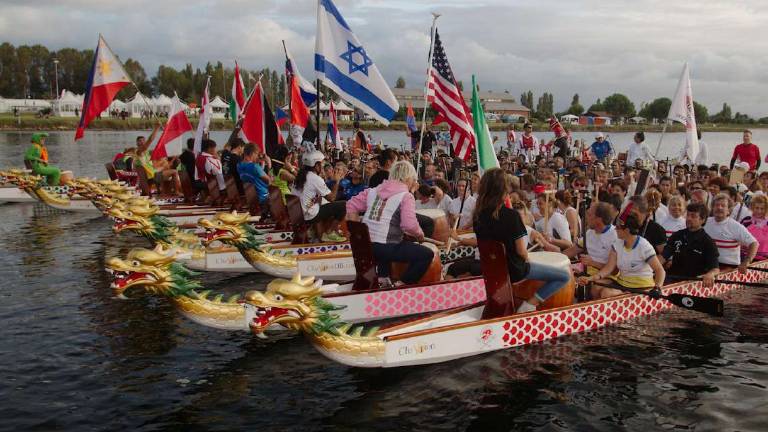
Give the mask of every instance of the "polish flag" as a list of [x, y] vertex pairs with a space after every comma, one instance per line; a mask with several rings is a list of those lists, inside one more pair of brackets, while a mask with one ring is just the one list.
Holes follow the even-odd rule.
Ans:
[[81, 112], [81, 118], [75, 136], [75, 141], [83, 137], [85, 129], [91, 121], [108, 108], [119, 91], [132, 82], [122, 65], [107, 44], [103, 37], [100, 35], [86, 87], [86, 91]]
[[185, 113], [183, 105], [176, 94], [174, 94], [168, 120], [162, 133], [151, 155], [151, 160], [157, 160], [168, 157], [170, 155], [179, 155], [182, 151], [182, 142], [184, 133], [194, 130]]

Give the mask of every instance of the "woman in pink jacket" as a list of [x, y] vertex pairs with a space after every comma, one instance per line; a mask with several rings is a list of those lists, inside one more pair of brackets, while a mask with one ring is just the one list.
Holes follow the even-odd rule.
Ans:
[[408, 263], [408, 268], [402, 275], [400, 283], [405, 284], [417, 283], [426, 272], [434, 256], [433, 251], [427, 247], [403, 239], [404, 233], [419, 241], [423, 240], [424, 234], [417, 221], [415, 210], [415, 200], [410, 191], [417, 183], [417, 174], [412, 164], [406, 161], [397, 161], [390, 169], [389, 178], [377, 187], [365, 190], [347, 202], [346, 207], [348, 220], [360, 221], [360, 213], [364, 213], [361, 219], [368, 227], [373, 247], [373, 254], [377, 264], [379, 280], [387, 284], [390, 272], [390, 263], [395, 262]]

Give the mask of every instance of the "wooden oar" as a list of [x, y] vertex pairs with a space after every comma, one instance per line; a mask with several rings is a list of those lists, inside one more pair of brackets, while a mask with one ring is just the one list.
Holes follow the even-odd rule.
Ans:
[[605, 288], [615, 289], [629, 293], [644, 295], [653, 299], [658, 300], [662, 299], [667, 301], [676, 306], [686, 309], [704, 313], [714, 316], [723, 316], [724, 302], [720, 299], [696, 296], [678, 293], [673, 293], [666, 295], [659, 289], [653, 289], [649, 290], [637, 289], [623, 287], [617, 284]]
[[423, 240], [423, 242], [430, 243], [439, 246], [444, 246], [445, 243], [441, 241], [434, 239], [426, 237]]

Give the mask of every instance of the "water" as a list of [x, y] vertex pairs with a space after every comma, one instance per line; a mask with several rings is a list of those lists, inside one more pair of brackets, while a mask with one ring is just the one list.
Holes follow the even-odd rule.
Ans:
[[[739, 289], [726, 296], [726, 317], [716, 318], [679, 310], [541, 344], [437, 365], [389, 370], [355, 370], [326, 360], [299, 337], [286, 336], [263, 341], [242, 333], [229, 333], [198, 326], [179, 316], [165, 300], [150, 298], [128, 301], [113, 300], [103, 268], [105, 257], [124, 254], [132, 247], [148, 245], [143, 240], [129, 236], [113, 237], [108, 221], [52, 211], [38, 205], [2, 205], [0, 213], [0, 431], [103, 430], [434, 430], [660, 430], [664, 429], [764, 431], [768, 422], [768, 289]], [[77, 173], [102, 176], [102, 163], [136, 134], [128, 133], [90, 134], [101, 143], [72, 144], [69, 133], [51, 139], [51, 158]], [[232, 293], [265, 285], [267, 277], [205, 274], [202, 279], [205, 287]], [[16, 165], [30, 134], [0, 134], [0, 167]]]

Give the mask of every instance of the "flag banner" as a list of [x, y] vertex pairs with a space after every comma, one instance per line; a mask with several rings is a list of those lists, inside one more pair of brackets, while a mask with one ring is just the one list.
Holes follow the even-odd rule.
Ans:
[[284, 46], [286, 61], [286, 77], [290, 80], [292, 76], [298, 78], [298, 83], [302, 99], [306, 106], [312, 106], [317, 100], [317, 91], [315, 87], [300, 74], [296, 64], [288, 49]]
[[274, 117], [275, 117], [275, 121], [278, 131], [277, 130], [278, 136], [278, 140], [279, 144], [285, 144], [284, 138], [280, 129], [281, 129], [282, 125], [288, 122], [289, 118], [287, 113], [280, 108], [276, 106]]
[[390, 88], [380, 73], [377, 67], [338, 10], [332, 0], [319, 0], [317, 20], [317, 31], [315, 53], [315, 70], [319, 79], [343, 98], [386, 126], [400, 108]]
[[411, 103], [409, 102], [407, 106], [406, 118], [406, 122], [408, 127], [411, 132], [415, 132], [419, 129], [418, 128], [416, 123], [415, 114]]
[[184, 134], [193, 130], [192, 126], [188, 119], [184, 110], [186, 108], [175, 93], [172, 100], [171, 109], [165, 127], [151, 155], [151, 160], [157, 160], [168, 157], [181, 154], [182, 150], [182, 142]]
[[492, 140], [485, 116], [481, 101], [477, 92], [477, 87], [474, 75], [472, 76], [472, 86], [473, 90], [472, 97], [472, 114], [474, 131], [476, 138], [476, 144], [478, 163], [478, 170], [481, 175], [488, 169], [499, 167], [499, 163], [494, 150]]
[[442, 45], [437, 30], [435, 28], [432, 61], [429, 69], [427, 87], [427, 100], [437, 112], [433, 125], [444, 122], [448, 123], [454, 152], [459, 157], [465, 161], [469, 159], [472, 148], [475, 144], [475, 132], [472, 126], [472, 114], [466, 104], [456, 81]]
[[243, 134], [245, 141], [256, 145], [263, 154], [266, 149], [266, 142], [264, 112], [264, 100], [263, 89], [259, 81], [254, 88], [243, 113], [243, 119], [241, 129], [241, 133]]
[[86, 87], [86, 91], [83, 102], [80, 121], [75, 136], [75, 141], [83, 137], [85, 129], [91, 121], [107, 109], [119, 91], [132, 82], [122, 65], [115, 55], [108, 46], [104, 38], [100, 35]]
[[328, 133], [334, 145], [339, 148], [341, 143], [341, 139], [339, 129], [337, 123], [337, 118], [336, 111], [334, 105], [333, 100], [330, 101], [329, 112]]
[[232, 90], [232, 98], [230, 101], [230, 115], [233, 121], [237, 123], [245, 106], [245, 96], [244, 87], [238, 64], [239, 63], [235, 62], [234, 76]]
[[667, 119], [681, 123], [685, 126], [686, 132], [686, 140], [684, 152], [691, 161], [695, 160], [699, 150], [699, 146], [691, 85], [689, 71], [688, 63], [685, 63], [679, 81], [675, 95], [672, 101]]
[[210, 104], [209, 94], [210, 76], [208, 76], [202, 97], [200, 111], [198, 127], [197, 128], [194, 139], [194, 146], [193, 150], [196, 155], [201, 152], [201, 145], [204, 134], [209, 131], [210, 121], [212, 114], [212, 108]]
[[311, 114], [301, 95], [298, 81], [295, 76], [290, 79], [291, 95], [290, 120], [291, 124], [290, 129], [290, 135], [293, 141], [293, 145], [299, 146], [305, 139], [304, 134], [305, 130], [310, 126], [311, 122], [310, 123]]

